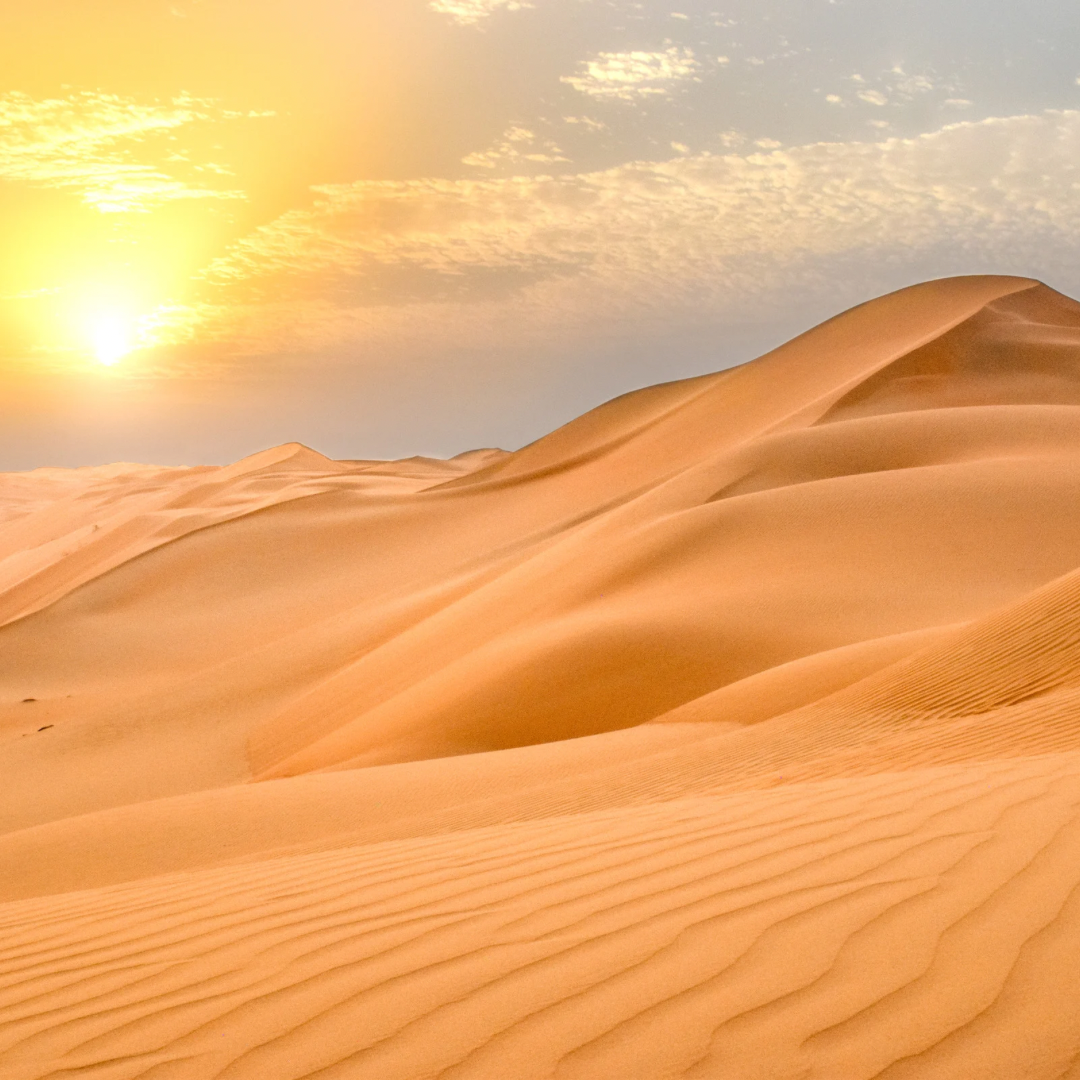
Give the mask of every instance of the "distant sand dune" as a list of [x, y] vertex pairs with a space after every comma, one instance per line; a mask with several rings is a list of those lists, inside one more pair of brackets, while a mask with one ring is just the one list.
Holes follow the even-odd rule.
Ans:
[[294, 443], [222, 468], [174, 469], [129, 465], [0, 476], [0, 1074], [3, 1080], [539, 1080], [1080, 1079], [1080, 305], [1028, 279], [978, 277], [927, 283], [856, 308], [740, 369], [629, 393], [514, 454], [482, 450], [447, 461], [335, 462]]

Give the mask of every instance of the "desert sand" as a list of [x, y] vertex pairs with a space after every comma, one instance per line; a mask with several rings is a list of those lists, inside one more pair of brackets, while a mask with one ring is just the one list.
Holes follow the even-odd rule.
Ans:
[[0, 475], [0, 1076], [5, 1080], [707, 1080], [1080, 1079], [1080, 305], [1031, 279], [973, 276], [926, 283], [852, 309], [748, 365], [621, 396], [519, 451], [479, 450], [450, 460], [334, 461], [293, 443], [221, 468], [106, 467]]

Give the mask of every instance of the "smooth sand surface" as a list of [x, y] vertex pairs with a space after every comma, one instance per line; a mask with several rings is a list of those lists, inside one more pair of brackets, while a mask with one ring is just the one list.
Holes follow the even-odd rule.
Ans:
[[626, 394], [518, 452], [476, 451], [447, 461], [335, 462], [293, 443], [218, 469], [125, 465], [0, 475], [0, 1080], [663, 1080], [1080, 1079], [1080, 305], [1026, 278], [970, 277], [927, 283], [860, 306], [741, 368]]

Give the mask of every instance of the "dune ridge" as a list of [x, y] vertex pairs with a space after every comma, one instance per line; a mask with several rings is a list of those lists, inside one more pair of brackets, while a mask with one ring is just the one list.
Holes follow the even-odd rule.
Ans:
[[596, 1079], [1080, 1078], [1080, 445], [1080, 304], [1026, 278], [970, 277], [926, 283], [860, 306], [741, 368], [628, 393], [517, 452], [477, 451], [446, 461], [338, 462], [293, 443], [221, 468], [169, 469], [132, 465], [0, 475], [0, 1075], [17, 1080], [358, 1080]]

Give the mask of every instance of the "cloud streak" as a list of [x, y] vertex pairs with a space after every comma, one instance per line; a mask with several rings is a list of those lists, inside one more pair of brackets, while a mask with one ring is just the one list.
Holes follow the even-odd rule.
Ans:
[[533, 6], [525, 0], [432, 0], [429, 5], [432, 10], [448, 16], [460, 25], [475, 26], [500, 9], [515, 11]]
[[244, 239], [206, 271], [206, 298], [222, 314], [213, 333], [229, 336], [228, 311], [242, 311], [243, 337], [292, 337], [317, 347], [367, 332], [378, 314], [454, 302], [467, 322], [469, 305], [491, 312], [493, 304], [555, 327], [574, 321], [632, 318], [651, 311], [669, 320], [689, 311], [738, 314], [749, 306], [767, 307], [825, 259], [872, 268], [947, 246], [950, 250], [1007, 267], [1020, 250], [1072, 248], [1080, 239], [1080, 112], [1066, 111], [957, 124], [918, 138], [852, 143], [820, 143], [753, 153], [684, 156], [668, 161], [641, 161], [599, 172], [576, 175], [340, 184], [318, 188], [314, 206], [289, 212]]
[[568, 161], [554, 141], [539, 138], [533, 131], [516, 124], [507, 129], [499, 140], [485, 151], [472, 153], [461, 159], [464, 164], [474, 167], [494, 170], [499, 169], [511, 169], [517, 171], [530, 168], [541, 168]]
[[662, 51], [602, 52], [581, 64], [577, 74], [562, 77], [562, 81], [582, 93], [599, 100], [615, 100], [632, 102], [651, 97], [667, 97], [675, 86], [695, 78], [699, 67], [691, 49], [672, 47]]
[[[111, 94], [83, 92], [60, 98], [35, 99], [18, 91], [0, 95], [0, 180], [76, 192], [84, 202], [103, 213], [140, 212], [177, 199], [242, 199], [244, 193], [183, 179], [162, 165], [138, 160], [148, 141], [167, 136], [186, 126], [229, 119], [244, 115], [223, 110], [213, 103], [184, 95], [166, 103], [143, 103]], [[220, 171], [211, 163], [205, 167], [210, 171]]]

